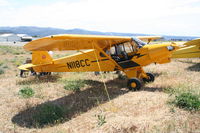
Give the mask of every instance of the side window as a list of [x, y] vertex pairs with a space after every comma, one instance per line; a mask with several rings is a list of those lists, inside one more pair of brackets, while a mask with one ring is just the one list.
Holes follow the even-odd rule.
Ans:
[[133, 51], [133, 52], [137, 52], [138, 46], [134, 41], [131, 41], [130, 43], [132, 47]]
[[134, 52], [133, 47], [130, 43], [131, 42], [126, 42], [128, 43], [124, 43], [124, 47], [126, 52], [129, 53], [133, 52], [133, 50]]
[[116, 54], [115, 47], [116, 46], [112, 46], [110, 49], [110, 54], [112, 55]]
[[120, 54], [124, 51], [124, 47], [122, 43], [121, 45], [116, 45], [116, 50], [118, 51], [116, 51], [118, 55], [122, 55]]

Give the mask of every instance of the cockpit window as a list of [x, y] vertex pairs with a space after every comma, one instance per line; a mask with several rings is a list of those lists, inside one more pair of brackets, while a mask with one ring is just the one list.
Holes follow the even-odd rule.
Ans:
[[144, 42], [139, 39], [136, 38], [132, 38], [133, 42], [134, 42], [139, 46], [137, 47], [141, 48], [147, 44], [147, 43]]
[[128, 42], [124, 43], [124, 48], [127, 53], [129, 53], [134, 52], [134, 48], [133, 47], [130, 43], [131, 42]]
[[110, 54], [112, 55], [116, 54], [115, 46], [112, 46], [110, 49]]

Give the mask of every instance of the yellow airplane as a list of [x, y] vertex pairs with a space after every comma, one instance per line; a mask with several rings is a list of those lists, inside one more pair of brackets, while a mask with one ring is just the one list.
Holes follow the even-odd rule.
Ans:
[[[154, 36], [131, 38], [132, 37], [110, 36], [84, 35], [55, 35], [46, 37], [30, 42], [24, 46], [24, 50], [32, 51], [32, 63], [27, 64], [19, 66], [19, 69], [24, 70], [33, 70], [36, 72], [82, 72], [95, 71], [93, 72], [102, 71], [123, 71], [129, 79], [128, 82], [128, 88], [131, 90], [139, 90], [141, 87], [143, 82], [154, 82], [154, 75], [150, 73], [145, 72], [142, 67], [148, 65], [152, 63], [157, 63], [161, 64], [170, 62], [172, 52], [179, 48], [176, 44], [172, 43], [160, 44], [156, 44], [146, 45], [146, 43], [140, 40], [147, 40], [149, 43], [149, 40], [159, 39], [161, 37], [152, 37]], [[48, 51], [64, 51], [66, 50], [76, 50], [81, 51], [75, 54], [67, 56], [57, 59], [53, 59], [48, 53]]]
[[180, 46], [181, 48], [173, 52], [172, 57], [173, 58], [195, 58], [200, 57], [200, 39], [197, 39], [190, 41], [183, 44], [183, 46]]

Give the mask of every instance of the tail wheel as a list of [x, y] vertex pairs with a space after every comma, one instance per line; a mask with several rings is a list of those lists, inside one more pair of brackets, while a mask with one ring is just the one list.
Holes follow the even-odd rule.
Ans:
[[20, 77], [27, 77], [29, 73], [29, 71], [24, 70], [20, 70]]
[[154, 82], [155, 78], [154, 74], [150, 73], [147, 73], [145, 74], [149, 77], [147, 78], [143, 78], [143, 81], [149, 83], [150, 82]]
[[128, 89], [131, 90], [136, 91], [141, 89], [142, 85], [141, 81], [139, 79], [135, 78], [132, 78], [128, 80]]

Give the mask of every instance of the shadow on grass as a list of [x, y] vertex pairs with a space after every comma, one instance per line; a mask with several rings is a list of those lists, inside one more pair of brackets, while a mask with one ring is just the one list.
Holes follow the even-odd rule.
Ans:
[[187, 70], [194, 71], [195, 71], [199, 72], [200, 70], [200, 63], [196, 63], [191, 66], [187, 68]]
[[59, 75], [47, 75], [49, 76], [34, 77], [28, 77], [25, 79], [19, 81], [18, 80], [16, 84], [19, 85], [27, 85], [36, 84], [50, 82], [57, 82], [60, 77], [61, 79], [61, 76]]
[[164, 92], [165, 91], [164, 88], [160, 87], [159, 88], [157, 87], [144, 87], [140, 90], [143, 91], [156, 92], [156, 91], [159, 92]]
[[200, 63], [195, 62], [191, 62], [193, 61], [189, 59], [187, 60], [177, 60], [180, 62], [185, 63], [192, 64], [192, 66], [189, 66], [187, 69], [187, 70], [192, 71], [196, 71], [196, 72], [200, 71]]
[[176, 61], [183, 63], [192, 64], [196, 64], [196, 62], [193, 62], [190, 58], [188, 59], [177, 59]]
[[152, 74], [156, 77], [158, 77], [164, 73], [160, 72], [153, 72]]
[[[66, 122], [67, 121], [80, 114], [84, 112], [86, 112], [92, 108], [98, 106], [98, 104], [101, 104], [109, 101], [104, 89], [104, 86], [102, 82], [90, 80], [86, 80], [86, 85], [87, 83], [90, 87], [87, 88], [79, 92], [75, 92], [68, 95], [55, 100], [46, 102], [38, 105], [34, 107], [32, 107], [20, 112], [13, 117], [12, 120], [13, 123], [18, 125], [22, 127], [33, 128], [42, 128], [48, 125], [52, 126], [58, 123]], [[124, 94], [128, 92], [128, 90], [126, 89], [120, 89], [122, 88], [126, 88], [126, 80], [122, 80], [116, 79], [114, 80], [109, 81], [105, 84], [107, 85], [108, 92], [110, 95], [110, 99], [112, 99]]]
[[[80, 114], [86, 112], [92, 108], [104, 103], [108, 102], [109, 100], [104, 89], [104, 86], [102, 82], [90, 80], [85, 80], [85, 82], [89, 87], [81, 91], [79, 91], [72, 93], [68, 95], [52, 101], [48, 101], [20, 112], [14, 116], [13, 115], [12, 121], [13, 123], [22, 127], [31, 128], [42, 128], [46, 126], [53, 126], [57, 124], [66, 122]], [[121, 89], [123, 88], [127, 88], [127, 80], [123, 80], [116, 78], [116, 79], [106, 82], [107, 87], [109, 95], [111, 100], [119, 96], [129, 92], [128, 89]], [[143, 87], [142, 91], [152, 91], [150, 92], [159, 91], [163, 91], [163, 89], [161, 88], [157, 88]]]

